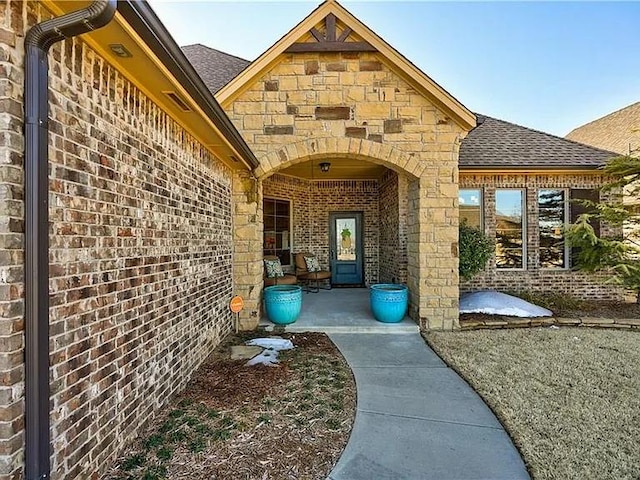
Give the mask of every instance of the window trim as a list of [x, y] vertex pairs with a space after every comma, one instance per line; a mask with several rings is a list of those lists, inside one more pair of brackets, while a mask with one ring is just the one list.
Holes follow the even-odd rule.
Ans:
[[270, 200], [285, 201], [289, 203], [289, 240], [290, 262], [288, 265], [282, 265], [283, 269], [288, 272], [293, 270], [294, 266], [293, 253], [294, 249], [293, 242], [293, 213], [294, 203], [293, 199], [268, 195], [262, 197], [262, 225], [263, 229], [262, 250], [264, 257], [264, 234], [265, 230], [264, 225], [264, 219], [265, 215], [264, 210], [264, 204], [265, 200]]
[[[564, 192], [564, 216], [563, 229], [568, 226], [570, 218], [570, 189], [565, 187], [554, 188], [552, 187], [539, 187], [536, 196], [536, 208], [538, 216], [538, 250], [541, 251], [540, 240], [540, 218], [539, 197], [540, 191], [547, 191], [551, 190], [562, 191]], [[564, 267], [542, 267], [540, 259], [540, 254], [538, 254], [538, 269], [548, 272], [558, 272], [567, 271], [571, 269], [570, 265], [571, 261], [571, 251], [563, 231], [564, 247]]]
[[[485, 232], [485, 214], [484, 210], [485, 206], [484, 201], [485, 196], [483, 187], [463, 187], [459, 189], [458, 199], [460, 196], [460, 191], [466, 190], [469, 191], [479, 191], [479, 206], [480, 213], [479, 224], [480, 224], [478, 228], [483, 232]], [[457, 208], [460, 214], [460, 202]], [[459, 220], [461, 224], [460, 216], [459, 214]]]
[[497, 256], [494, 251], [494, 266], [496, 270], [505, 271], [524, 271], [528, 270], [528, 223], [527, 200], [527, 188], [512, 188], [508, 187], [504, 188], [500, 187], [496, 187], [494, 191], [494, 206], [493, 210], [494, 220], [494, 236], [497, 245], [497, 192], [502, 190], [511, 191], [519, 190], [522, 194], [521, 199], [522, 235], [522, 267], [502, 267], [498, 265]]

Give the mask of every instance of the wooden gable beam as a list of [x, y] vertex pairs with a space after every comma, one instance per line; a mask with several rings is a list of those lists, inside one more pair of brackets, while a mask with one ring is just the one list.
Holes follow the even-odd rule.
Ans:
[[328, 14], [325, 20], [326, 29], [326, 33], [325, 37], [327, 42], [336, 42], [336, 18], [334, 14]]
[[335, 15], [330, 13], [324, 18], [325, 26], [325, 33], [324, 35], [314, 27], [308, 31], [317, 42], [306, 42], [294, 43], [285, 50], [284, 53], [332, 52], [375, 52], [378, 50], [366, 42], [347, 42], [346, 40], [352, 32], [352, 28], [346, 27], [337, 38], [336, 19]]
[[352, 29], [348, 27], [341, 33], [341, 34], [339, 38], [338, 37], [337, 42], [344, 42], [348, 36], [352, 33]]

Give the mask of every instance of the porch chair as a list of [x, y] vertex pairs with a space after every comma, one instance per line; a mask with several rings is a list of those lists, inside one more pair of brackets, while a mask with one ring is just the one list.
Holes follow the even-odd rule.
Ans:
[[[319, 265], [317, 257], [313, 254], [308, 252], [300, 252], [295, 254], [295, 259], [296, 275], [300, 281], [306, 285], [306, 291], [308, 292], [317, 293], [320, 288], [327, 290], [331, 290], [331, 272], [328, 270], [322, 270]], [[320, 283], [326, 280], [328, 280], [328, 287], [320, 287]]]
[[298, 281], [296, 275], [287, 274], [283, 272], [280, 260], [276, 255], [264, 256], [264, 286], [283, 285], [297, 285]]

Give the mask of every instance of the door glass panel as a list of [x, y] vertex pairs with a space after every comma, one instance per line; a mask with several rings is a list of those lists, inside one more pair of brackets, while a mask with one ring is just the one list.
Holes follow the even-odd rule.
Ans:
[[355, 218], [343, 218], [339, 219], [336, 219], [336, 243], [337, 261], [352, 261], [356, 260], [356, 247], [357, 243], [356, 220]]

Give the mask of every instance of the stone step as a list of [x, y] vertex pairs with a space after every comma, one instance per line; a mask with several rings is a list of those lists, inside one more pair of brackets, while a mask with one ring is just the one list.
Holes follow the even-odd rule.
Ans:
[[264, 319], [260, 323], [259, 328], [263, 329], [268, 332], [288, 332], [292, 333], [309, 332], [320, 332], [328, 334], [364, 334], [368, 333], [383, 334], [414, 334], [420, 331], [417, 324], [410, 325], [404, 324], [384, 324], [377, 322], [366, 325], [336, 326], [334, 325], [306, 325], [293, 323], [288, 325], [276, 325]]

